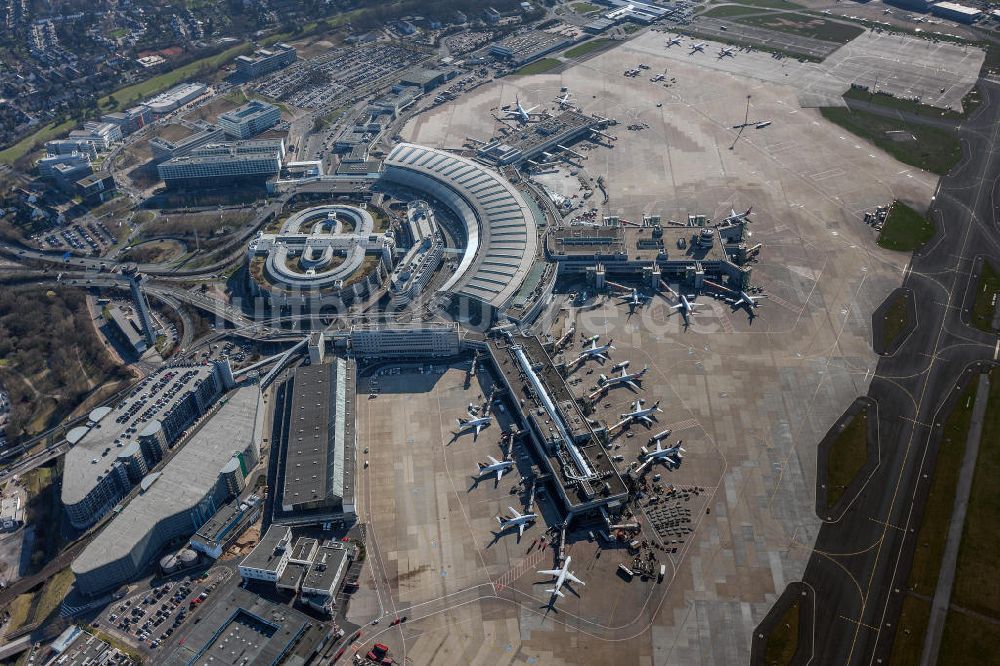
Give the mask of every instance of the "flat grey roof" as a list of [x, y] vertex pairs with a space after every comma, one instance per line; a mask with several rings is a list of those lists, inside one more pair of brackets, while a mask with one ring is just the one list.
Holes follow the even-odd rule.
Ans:
[[[203, 500], [218, 480], [220, 470], [235, 453], [244, 451], [253, 439], [261, 436], [263, 427], [263, 410], [259, 385], [250, 385], [235, 390], [221, 407], [187, 442], [162, 469], [161, 476], [143, 493], [135, 497], [82, 552], [72, 564], [73, 573], [83, 574], [110, 562], [126, 557], [161, 521], [192, 510]], [[199, 526], [191, 524], [192, 535]]]
[[[79, 443], [66, 453], [61, 498], [64, 506], [79, 503], [98, 484], [98, 478], [107, 474], [116, 460], [118, 452], [130, 442], [138, 440], [138, 434], [147, 424], [166, 415], [193, 389], [213, 373], [213, 365], [174, 365], [161, 368], [138, 383], [127, 397], [109, 414], [101, 420], [100, 427], [92, 428]], [[145, 407], [121, 423], [116, 422], [118, 417], [128, 413], [131, 408], [140, 403]], [[165, 402], [156, 408], [155, 403], [159, 397], [165, 397]], [[136, 426], [136, 433], [125, 434], [131, 426]]]
[[275, 604], [236, 586], [226, 597], [218, 597], [211, 601], [211, 613], [204, 615], [201, 622], [193, 627], [183, 643], [159, 663], [171, 666], [187, 666], [194, 663], [209, 663], [204, 657], [211, 654], [211, 663], [222, 666], [247, 664], [262, 665], [275, 664], [289, 651], [313, 623], [309, 617], [287, 606]]
[[535, 260], [538, 247], [537, 226], [533, 213], [518, 190], [496, 171], [465, 157], [442, 150], [402, 142], [394, 147], [385, 160], [386, 174], [393, 181], [393, 169], [411, 172], [438, 183], [459, 197], [468, 207], [461, 206], [454, 200], [444, 200], [439, 193], [430, 192], [450, 207], [466, 228], [467, 245], [460, 264], [453, 275], [441, 289], [484, 302], [496, 308], [504, 307], [519, 287]]
[[328, 590], [336, 583], [338, 570], [342, 562], [347, 556], [347, 547], [341, 542], [327, 542], [321, 546], [312, 565], [307, 572], [302, 583], [303, 587]]
[[293, 395], [285, 429], [284, 480], [281, 505], [309, 509], [325, 502], [331, 505], [353, 497], [354, 443], [353, 364], [339, 358], [329, 364], [316, 364], [297, 368], [293, 376]]
[[[279, 543], [288, 536], [290, 542], [290, 529], [285, 525], [272, 524], [261, 538], [258, 543], [249, 554], [240, 561], [239, 566], [267, 571], [274, 571], [276, 563], [280, 560], [281, 554], [275, 550]], [[291, 548], [289, 542], [285, 548]]]

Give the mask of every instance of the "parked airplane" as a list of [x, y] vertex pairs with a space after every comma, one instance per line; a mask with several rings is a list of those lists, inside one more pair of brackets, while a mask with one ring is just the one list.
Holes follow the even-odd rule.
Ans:
[[615, 364], [610, 367], [611, 372], [617, 372], [627, 368], [630, 364], [630, 360], [625, 360]]
[[669, 466], [675, 469], [680, 466], [680, 460], [683, 456], [685, 449], [681, 446], [682, 442], [680, 439], [674, 446], [663, 448], [659, 440], [656, 440], [656, 449], [648, 453], [645, 458], [647, 463], [663, 462]]
[[705, 42], [702, 42], [691, 45], [691, 51], [689, 55], [698, 52], [704, 52], [704, 49], [709, 45]]
[[640, 293], [637, 289], [633, 288], [630, 294], [622, 297], [622, 303], [630, 305], [630, 311], [634, 310], [637, 307], [644, 305], [648, 297], [645, 295]]
[[680, 37], [673, 37], [668, 40], [665, 47], [669, 48], [675, 45], [681, 45], [682, 41]]
[[671, 309], [678, 310], [684, 319], [686, 325], [690, 325], [690, 319], [695, 312], [695, 307], [699, 304], [690, 302], [689, 298], [694, 299], [694, 294], [689, 297], [681, 294], [679, 295], [680, 303], [671, 306]]
[[460, 418], [456, 419], [458, 423], [458, 430], [454, 434], [457, 436], [463, 433], [474, 429], [474, 442], [483, 428], [492, 424], [492, 418], [489, 413], [490, 409], [490, 402], [488, 399], [480, 414], [474, 410], [471, 404], [467, 410], [468, 418]]
[[652, 82], [659, 82], [664, 80], [665, 78], [665, 73], [659, 73], [650, 78], [651, 83]]
[[602, 374], [599, 376], [598, 385], [602, 388], [610, 388], [619, 385], [626, 385], [637, 391], [641, 389], [640, 384], [644, 375], [648, 372], [648, 367], [644, 366], [643, 370], [633, 373], [629, 373], [622, 367], [620, 375], [613, 375], [609, 377]]
[[518, 95], [515, 102], [515, 107], [506, 111], [506, 118], [511, 118], [523, 123], [530, 123], [532, 112], [539, 107], [536, 104], [536, 106], [526, 109], [521, 105]]
[[[731, 208], [731, 214], [722, 220], [726, 223], [750, 222], [749, 217], [752, 212], [752, 205], [747, 210], [741, 213], [737, 213], [735, 209]], [[770, 121], [765, 121], [769, 124], [770, 124]]]
[[752, 296], [742, 290], [739, 293], [739, 298], [731, 300], [731, 305], [735, 308], [745, 308], [752, 318], [754, 315], [754, 310], [759, 307], [758, 301], [763, 299], [763, 296]]
[[720, 59], [724, 57], [735, 57], [735, 49], [730, 47], [721, 47], [719, 51], [718, 56]]
[[767, 127], [771, 125], [773, 121], [760, 121], [762, 122], [758, 122], [755, 126], [756, 129], [762, 129]]
[[581, 344], [584, 346], [595, 343], [600, 338], [600, 334], [596, 334], [583, 339], [582, 338]]
[[570, 92], [566, 91], [561, 96], [554, 99], [555, 102], [559, 105], [560, 109], [564, 109], [571, 105], [571, 98], [572, 96]]
[[612, 344], [613, 340], [609, 339], [608, 343], [598, 346], [596, 340], [592, 340], [590, 348], [584, 348], [581, 353], [577, 358], [575, 362], [580, 362], [592, 358], [598, 358], [604, 360], [610, 360], [608, 353], [615, 348]]
[[621, 414], [620, 417], [623, 421], [642, 421], [648, 425], [652, 425], [655, 417], [655, 413], [660, 412], [661, 414], [663, 410], [659, 408], [660, 401], [659, 400], [651, 406], [647, 408], [643, 407], [644, 400], [640, 399], [632, 402], [632, 412]]
[[487, 456], [488, 464], [479, 462], [477, 472], [474, 476], [474, 478], [480, 479], [491, 474], [496, 474], [496, 481], [499, 482], [505, 472], [509, 471], [513, 466], [513, 461], [507, 459], [499, 461], [491, 456]]
[[526, 527], [536, 521], [537, 517], [535, 513], [529, 512], [522, 514], [512, 507], [508, 507], [512, 516], [498, 516], [497, 519], [501, 529], [500, 532], [516, 527], [518, 531], [518, 537], [521, 538]]
[[553, 597], [557, 596], [562, 597], [566, 596], [561, 591], [562, 586], [570, 582], [585, 586], [585, 582], [576, 577], [573, 572], [569, 571], [569, 567], [571, 562], [571, 557], [567, 557], [562, 567], [558, 569], [544, 570], [539, 570], [538, 573], [548, 575], [555, 577], [554, 586], [544, 591], [551, 593]]

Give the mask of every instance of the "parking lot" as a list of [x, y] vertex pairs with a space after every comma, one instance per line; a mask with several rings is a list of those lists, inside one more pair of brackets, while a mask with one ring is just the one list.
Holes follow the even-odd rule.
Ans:
[[108, 609], [94, 622], [95, 626], [148, 651], [154, 651], [163, 646], [182, 625], [189, 621], [198, 622], [199, 618], [191, 619], [196, 615], [200, 605], [207, 600], [218, 586], [233, 573], [226, 568], [217, 568], [206, 573], [198, 572], [156, 584], [109, 605]]
[[116, 241], [113, 235], [103, 221], [92, 221], [90, 222], [76, 223], [63, 228], [37, 234], [32, 240], [38, 241], [43, 248], [60, 249], [70, 249], [81, 253], [99, 255], [114, 245]]

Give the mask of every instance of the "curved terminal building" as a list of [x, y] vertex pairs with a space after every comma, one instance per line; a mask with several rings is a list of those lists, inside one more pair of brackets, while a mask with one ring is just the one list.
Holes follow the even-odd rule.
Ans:
[[473, 160], [442, 150], [406, 143], [396, 145], [384, 161], [382, 178], [389, 182], [426, 193], [449, 208], [462, 225], [466, 238], [466, 246], [456, 271], [439, 290], [459, 299], [466, 299], [480, 304], [485, 311], [501, 310], [510, 304], [532, 271], [538, 249], [537, 233], [540, 214], [510, 182], [497, 172]]
[[393, 267], [394, 240], [390, 234], [373, 234], [374, 220], [368, 210], [346, 205], [324, 205], [296, 212], [283, 223], [279, 232], [272, 234], [260, 233], [248, 246], [251, 290], [280, 303], [287, 303], [293, 300], [348, 301], [364, 296], [382, 286]]

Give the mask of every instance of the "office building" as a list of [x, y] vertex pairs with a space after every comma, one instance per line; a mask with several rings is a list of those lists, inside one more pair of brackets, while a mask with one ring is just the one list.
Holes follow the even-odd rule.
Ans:
[[116, 185], [113, 176], [106, 172], [100, 172], [91, 174], [80, 179], [75, 182], [75, 191], [88, 206], [95, 206], [112, 199], [116, 192]]
[[206, 94], [209, 90], [205, 84], [199, 83], [185, 83], [177, 86], [144, 102], [154, 116], [162, 116], [173, 111]]
[[459, 352], [460, 339], [458, 324], [423, 322], [361, 325], [352, 327], [350, 334], [351, 349], [356, 357], [368, 359], [387, 358], [437, 357], [453, 356]]
[[147, 349], [146, 339], [139, 324], [133, 318], [128, 316], [118, 306], [110, 306], [108, 309], [109, 319], [107, 323], [110, 335], [137, 357], [141, 356]]
[[153, 121], [153, 114], [149, 107], [145, 105], [139, 105], [123, 111], [106, 114], [102, 117], [102, 122], [114, 124], [119, 127], [123, 135], [128, 135], [140, 129]]
[[220, 115], [217, 120], [219, 126], [231, 137], [237, 139], [248, 139], [259, 134], [276, 125], [281, 120], [281, 111], [279, 107], [257, 100], [253, 100], [240, 107]]
[[263, 75], [284, 68], [297, 60], [297, 54], [294, 48], [284, 43], [278, 43], [272, 47], [257, 50], [250, 56], [238, 56], [235, 61], [237, 73], [244, 79], [253, 79]]
[[258, 464], [263, 431], [264, 405], [259, 385], [248, 385], [237, 389], [160, 471], [142, 477], [139, 494], [130, 501], [86, 547], [71, 565], [78, 589], [85, 594], [94, 595], [113, 589], [142, 575], [168, 545], [187, 540], [223, 506], [243, 490], [247, 477]]
[[138, 383], [116, 407], [100, 407], [90, 413], [88, 424], [71, 432], [73, 446], [67, 454], [62, 483], [61, 500], [73, 527], [84, 530], [109, 512], [164, 456], [189, 425], [206, 412], [223, 390], [231, 388], [232, 373], [226, 360], [207, 365], [164, 366]]
[[81, 178], [92, 173], [91, 160], [90, 156], [85, 153], [74, 152], [66, 154], [53, 155], [40, 159], [36, 164], [40, 178], [65, 179], [70, 183], [74, 183]]
[[187, 155], [196, 149], [207, 144], [225, 141], [225, 132], [219, 127], [206, 121], [199, 121], [194, 125], [195, 129], [190, 135], [176, 141], [169, 141], [160, 137], [154, 137], [149, 142], [154, 160], [165, 160]]
[[122, 140], [123, 136], [121, 129], [118, 125], [111, 123], [86, 122], [83, 129], [69, 132], [69, 140], [76, 141], [88, 142], [94, 145], [98, 152], [106, 152], [113, 145]]
[[76, 153], [86, 155], [92, 160], [97, 158], [98, 153], [97, 148], [93, 142], [87, 140], [77, 139], [58, 139], [46, 142], [45, 147], [48, 156], [70, 155]]
[[250, 184], [263, 184], [267, 179], [279, 174], [284, 153], [284, 140], [252, 140], [230, 143], [210, 144], [194, 150], [188, 155], [173, 158], [158, 165], [159, 175], [168, 187], [208, 187], [220, 184], [230, 185], [235, 183]]
[[296, 369], [291, 379], [285, 382], [279, 390], [284, 399], [284, 409], [274, 417], [280, 421], [279, 444], [281, 448], [275, 515], [276, 519], [295, 524], [313, 524], [353, 518], [355, 510], [356, 438], [354, 419], [355, 401], [355, 368], [352, 360], [336, 359], [333, 363], [303, 366]]

